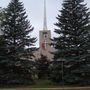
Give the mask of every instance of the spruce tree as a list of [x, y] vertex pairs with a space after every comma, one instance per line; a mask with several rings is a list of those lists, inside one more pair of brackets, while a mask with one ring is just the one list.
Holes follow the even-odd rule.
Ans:
[[[56, 75], [56, 72], [55, 75], [56, 79], [61, 80], [58, 82], [78, 83], [82, 82], [83, 83], [88, 83], [90, 80], [89, 76], [88, 78], [87, 76], [90, 74], [90, 70], [86, 68], [89, 68], [87, 61], [88, 51], [88, 40], [89, 36], [88, 29], [87, 29], [90, 25], [90, 14], [89, 10], [86, 6], [86, 4], [84, 4], [84, 0], [64, 0], [62, 10], [59, 10], [60, 14], [58, 14], [57, 18], [58, 22], [54, 25], [58, 28], [55, 29], [55, 33], [57, 34], [57, 37], [54, 37], [53, 42], [54, 40], [54, 46], [55, 50], [54, 55], [54, 62], [60, 62], [61, 64], [57, 65], [60, 67], [60, 71], [56, 70], [58, 69], [52, 69], [57, 71], [61, 75]], [[57, 76], [61, 76], [59, 77], [57, 79]], [[52, 79], [54, 82], [53, 78]], [[89, 71], [86, 71], [87, 70]], [[53, 74], [54, 76], [54, 73]]]
[[[2, 48], [2, 51], [0, 46], [0, 49], [1, 51], [6, 53], [3, 54], [5, 58], [4, 60], [0, 61], [0, 63], [3, 63], [1, 67], [0, 66], [0, 71], [2, 71], [1, 75], [0, 76], [0, 81], [1, 83], [6, 85], [7, 84], [31, 84], [33, 81], [32, 73], [33, 75], [32, 66], [33, 66], [31, 62], [32, 61], [27, 60], [25, 56], [25, 55], [29, 55], [29, 56], [31, 59], [33, 55], [33, 51], [37, 48], [33, 48], [35, 41], [36, 43], [36, 38], [32, 37], [31, 36], [31, 32], [33, 31], [33, 27], [30, 24], [29, 20], [27, 18], [26, 11], [25, 11], [23, 3], [18, 0], [11, 0], [11, 1], [8, 6], [5, 10], [4, 14], [4, 18], [1, 25], [1, 28], [3, 32], [3, 43], [0, 44], [2, 47], [3, 45], [6, 51], [5, 52]], [[25, 60], [22, 59], [24, 58]]]
[[0, 35], [2, 35], [3, 34], [1, 30], [1, 25], [4, 18], [4, 14], [5, 8], [1, 8], [0, 6]]
[[7, 53], [6, 45], [5, 44], [5, 40], [3, 36], [3, 34], [1, 30], [2, 29], [1, 25], [4, 18], [4, 11], [1, 7], [0, 10], [0, 84], [2, 84], [7, 81], [3, 81], [5, 80], [5, 75], [6, 75], [4, 71], [5, 71], [5, 68], [7, 68], [6, 65], [6, 63], [8, 63], [7, 55], [6, 51]]
[[41, 54], [41, 57], [37, 60], [36, 61], [36, 67], [37, 71], [38, 79], [44, 79], [48, 78], [48, 75], [49, 71], [48, 73], [49, 69], [49, 61], [46, 56], [45, 56]]
[[[27, 52], [30, 53], [31, 58], [32, 56], [32, 54], [34, 53], [32, 53], [34, 49], [32, 47], [36, 41], [36, 38], [32, 37], [31, 38], [31, 33], [33, 30], [33, 28], [30, 24], [29, 20], [27, 18], [26, 11], [25, 11], [23, 3], [18, 0], [11, 0], [11, 1], [6, 9], [5, 14], [5, 18], [2, 25], [3, 27], [3, 31], [5, 40], [7, 43], [8, 52], [7, 52], [10, 56], [15, 58], [23, 56], [23, 54], [26, 54]], [[28, 47], [30, 48], [27, 48]]]

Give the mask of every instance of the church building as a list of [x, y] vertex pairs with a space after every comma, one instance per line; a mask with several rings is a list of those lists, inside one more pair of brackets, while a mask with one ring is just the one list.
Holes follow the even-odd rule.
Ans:
[[51, 40], [51, 32], [52, 31], [48, 30], [47, 26], [47, 22], [46, 11], [46, 0], [44, 0], [44, 17], [43, 30], [39, 31], [39, 50], [35, 52], [35, 57], [36, 59], [40, 58], [41, 54], [42, 55], [46, 56], [49, 60], [52, 60], [53, 56], [50, 52], [54, 51], [53, 50], [53, 47], [50, 46], [51, 42], [50, 38]]

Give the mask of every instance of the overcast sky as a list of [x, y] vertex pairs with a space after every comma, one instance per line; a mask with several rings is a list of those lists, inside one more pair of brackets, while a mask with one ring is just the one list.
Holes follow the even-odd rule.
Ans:
[[[28, 17], [29, 21], [30, 19], [31, 24], [34, 28], [34, 32], [33, 30], [32, 36], [37, 37], [38, 40], [39, 38], [39, 30], [42, 30], [43, 28], [43, 11], [44, 3], [43, 5], [44, 0], [19, 0], [22, 1], [24, 4], [24, 6], [26, 10]], [[54, 24], [55, 23], [57, 22], [56, 17], [58, 13], [58, 9], [59, 11], [61, 9], [63, 0], [46, 0], [47, 6], [47, 22], [48, 26], [47, 24], [49, 30], [51, 30], [52, 34], [52, 36], [56, 35], [53, 33], [55, 27]], [[0, 7], [6, 7], [9, 3], [11, 0], [0, 0]], [[87, 7], [90, 8], [90, 0], [85, 0], [85, 3], [87, 3]], [[37, 43], [39, 43], [37, 40], [36, 46], [40, 45]]]

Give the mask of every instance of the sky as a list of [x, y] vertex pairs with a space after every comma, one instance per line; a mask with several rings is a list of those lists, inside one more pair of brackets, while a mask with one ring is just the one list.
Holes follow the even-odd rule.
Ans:
[[[32, 35], [34, 37], [37, 37], [37, 42], [34, 44], [37, 46], [39, 46], [39, 31], [42, 30], [43, 30], [43, 19], [44, 15], [43, 17], [44, 9], [44, 0], [19, 0], [22, 1], [24, 4], [24, 8], [26, 9], [26, 13], [28, 16], [28, 18], [31, 24], [34, 28], [34, 32], [33, 30]], [[58, 10], [61, 10], [62, 6], [63, 0], [46, 0], [46, 5], [47, 9], [46, 7], [47, 11], [47, 24], [48, 30], [51, 30], [51, 33], [52, 37], [55, 36], [54, 30], [55, 28], [54, 23], [58, 22], [57, 21], [56, 19], [58, 13], [59, 14]], [[0, 0], [0, 7], [5, 8], [3, 7], [7, 7], [7, 6], [11, 0]], [[84, 0], [85, 3], [87, 3], [87, 7], [90, 8], [90, 0]]]

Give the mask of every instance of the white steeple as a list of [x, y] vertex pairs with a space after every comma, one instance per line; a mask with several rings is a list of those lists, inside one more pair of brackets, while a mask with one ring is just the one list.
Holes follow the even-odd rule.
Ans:
[[47, 30], [47, 22], [46, 11], [46, 0], [44, 0], [44, 21], [43, 26], [43, 30]]

